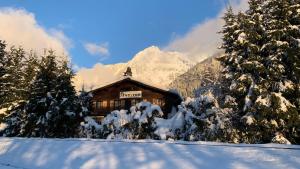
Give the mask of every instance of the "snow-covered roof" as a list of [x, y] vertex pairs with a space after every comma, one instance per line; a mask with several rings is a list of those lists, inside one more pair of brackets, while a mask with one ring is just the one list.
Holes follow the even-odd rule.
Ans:
[[148, 87], [161, 92], [169, 93], [178, 95], [179, 94], [172, 91], [167, 90], [148, 83], [143, 82], [134, 78], [130, 76], [124, 76], [120, 79], [115, 81], [108, 84], [102, 86], [98, 88], [91, 91], [92, 92], [100, 90], [114, 85], [118, 83], [120, 83], [124, 81], [132, 81], [132, 82], [140, 84], [140, 85]]

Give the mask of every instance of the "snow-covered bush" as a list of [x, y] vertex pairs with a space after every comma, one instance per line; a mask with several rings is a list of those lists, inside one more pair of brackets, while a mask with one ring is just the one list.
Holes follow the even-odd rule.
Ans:
[[2, 136], [3, 132], [7, 127], [7, 124], [5, 123], [0, 123], [0, 136]]
[[4, 113], [6, 113], [6, 109], [0, 109], [0, 136], [4, 135], [3, 134], [4, 129], [8, 126], [7, 125], [5, 122], [5, 118], [6, 114]]
[[195, 141], [200, 140], [211, 141], [238, 142], [237, 132], [234, 128], [232, 122], [233, 112], [231, 108], [220, 108], [217, 100], [211, 91], [208, 92], [196, 98], [189, 98], [178, 106], [177, 112], [172, 116], [167, 119], [162, 118], [163, 114], [159, 106], [153, 105], [149, 102], [143, 102], [139, 103], [135, 106], [131, 107], [130, 111], [124, 110], [116, 110], [107, 115], [103, 120], [100, 128], [101, 132], [100, 138], [115, 139], [141, 139], [184, 140]]
[[24, 125], [24, 119], [25, 111], [24, 111], [26, 103], [22, 102], [24, 103], [19, 103], [19, 104], [15, 106], [12, 106], [6, 110], [7, 113], [4, 119], [5, 128], [3, 130], [3, 136], [10, 136], [8, 137], [17, 136], [21, 136], [22, 128]]
[[276, 133], [275, 137], [272, 139], [272, 143], [283, 144], [291, 144], [289, 140], [288, 140], [280, 133]]
[[0, 109], [0, 123], [3, 122], [4, 122], [5, 117], [6, 113], [6, 109]]
[[105, 138], [130, 138], [131, 132], [124, 129], [124, 125], [128, 124], [132, 122], [132, 118], [131, 113], [126, 110], [116, 110], [114, 111], [113, 111], [104, 118], [102, 122], [102, 136]]
[[144, 139], [148, 138], [149, 139], [154, 138], [154, 132], [156, 127], [154, 121], [155, 117], [162, 117], [163, 113], [158, 105], [153, 105], [149, 102], [141, 102], [130, 108], [130, 111], [124, 110], [116, 110], [112, 112], [105, 117], [102, 122], [102, 137], [110, 139], [119, 139], [123, 138], [128, 139]]
[[178, 112], [172, 117], [168, 119], [156, 118], [155, 120], [157, 127], [156, 131], [154, 133], [161, 139], [187, 140], [192, 141], [202, 140], [209, 141], [237, 142], [238, 142], [238, 137], [237, 132], [234, 128], [232, 122], [233, 113], [232, 109], [228, 108], [223, 109], [219, 107], [218, 101], [212, 93], [209, 91], [204, 94], [196, 98], [189, 98], [178, 106]]
[[101, 136], [101, 132], [102, 126], [98, 124], [95, 120], [88, 116], [87, 115], [84, 119], [84, 121], [80, 123], [79, 136], [79, 137], [86, 138], [100, 138]]
[[233, 109], [229, 108], [221, 108], [216, 97], [212, 94], [213, 93], [209, 91], [197, 98], [190, 100], [186, 103], [188, 107], [192, 107], [194, 111], [196, 118], [193, 119], [197, 127], [192, 129], [189, 137], [190, 139], [199, 140], [213, 141], [234, 142], [238, 142], [237, 132], [234, 128], [233, 124], [233, 120], [234, 114]]
[[158, 139], [166, 140], [171, 139], [175, 140], [184, 139], [190, 135], [189, 133], [192, 132], [195, 127], [194, 121], [195, 117], [191, 110], [187, 109], [184, 103], [182, 103], [182, 104], [178, 106], [178, 112], [170, 118], [168, 119], [159, 118], [155, 118], [155, 124], [157, 128], [156, 129], [154, 133], [156, 135], [160, 138]]

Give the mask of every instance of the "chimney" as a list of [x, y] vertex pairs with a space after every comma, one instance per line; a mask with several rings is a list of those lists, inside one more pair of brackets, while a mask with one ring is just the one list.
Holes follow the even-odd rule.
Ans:
[[132, 77], [132, 72], [130, 67], [127, 67], [126, 73], [125, 71], [123, 76], [128, 77]]

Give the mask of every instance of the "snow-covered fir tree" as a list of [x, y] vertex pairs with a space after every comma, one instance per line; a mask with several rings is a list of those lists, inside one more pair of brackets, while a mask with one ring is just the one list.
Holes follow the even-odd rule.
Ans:
[[[225, 49], [225, 56], [220, 58], [225, 68], [225, 80], [229, 86], [226, 86], [228, 95], [234, 102], [229, 106], [236, 105], [241, 123], [236, 126], [240, 131], [241, 139], [242, 142], [254, 143], [271, 142], [276, 133], [281, 133], [296, 144], [300, 132], [296, 130], [299, 124], [299, 108], [297, 111], [297, 87], [299, 84], [295, 77], [297, 66], [292, 69], [293, 65], [298, 65], [287, 61], [291, 59], [295, 61], [295, 55], [299, 58], [296, 51], [299, 46], [294, 45], [296, 37], [290, 36], [299, 34], [299, 24], [291, 25], [292, 21], [295, 17], [289, 18], [290, 15], [289, 8], [295, 8], [296, 1], [271, 1], [249, 0], [249, 9], [244, 13], [240, 12], [238, 15], [233, 15], [230, 9], [225, 16], [225, 25], [223, 31], [223, 44], [222, 48]], [[291, 99], [284, 90], [288, 91], [292, 90], [293, 98]], [[291, 28], [296, 30], [294, 34], [288, 31]], [[229, 16], [234, 19], [227, 19]], [[293, 50], [293, 54], [288, 52]]]
[[80, 116], [83, 117], [84, 117], [90, 114], [90, 105], [91, 107], [90, 103], [92, 102], [90, 102], [93, 96], [91, 92], [89, 92], [86, 90], [84, 85], [83, 85], [81, 90], [79, 92], [78, 101]]
[[8, 51], [10, 59], [19, 61], [18, 67], [16, 71], [8, 71], [12, 72], [12, 76], [6, 76], [9, 77], [16, 77], [16, 79], [12, 78], [6, 78], [9, 82], [11, 84], [6, 86], [11, 88], [10, 93], [6, 93], [7, 96], [5, 100], [5, 107], [9, 107], [6, 112], [7, 113], [4, 119], [7, 126], [6, 130], [3, 132], [7, 136], [19, 136], [20, 134], [22, 122], [24, 119], [26, 102], [28, 101], [30, 94], [30, 87], [34, 78], [35, 78], [37, 65], [37, 59], [35, 55], [31, 55], [27, 56], [22, 48], [16, 49], [12, 48], [12, 50]]
[[90, 104], [91, 98], [94, 96], [89, 92], [87, 92], [84, 85], [83, 85], [81, 90], [79, 91], [79, 95], [77, 100], [79, 116], [81, 117], [81, 120], [78, 135], [80, 136], [78, 137], [93, 138], [100, 138], [100, 126], [95, 120], [88, 116], [90, 113]]
[[56, 94], [53, 96], [56, 102], [54, 102], [55, 104], [50, 106], [49, 118], [47, 116], [49, 130], [49, 134], [50, 134], [56, 137], [71, 137], [76, 135], [78, 131], [76, 129], [79, 125], [82, 120], [78, 111], [77, 104], [77, 99], [76, 92], [72, 83], [72, 79], [74, 74], [69, 66], [67, 61], [63, 61], [62, 63], [59, 63], [57, 70], [56, 85], [54, 89]]
[[220, 81], [220, 74], [221, 67], [219, 61], [215, 60], [215, 58], [210, 58], [206, 60], [210, 60], [210, 63], [206, 64], [203, 65], [204, 69], [204, 71], [200, 74], [202, 74], [202, 78], [200, 79], [201, 83], [201, 85], [197, 87], [194, 91], [194, 96], [197, 97], [209, 91], [213, 92], [214, 94], [219, 96], [221, 94], [220, 87], [221, 86]]
[[[224, 67], [222, 71], [221, 77], [220, 81], [221, 81], [222, 86], [221, 86], [224, 99], [225, 99], [225, 96], [230, 94], [229, 87], [234, 76], [238, 68], [237, 63], [239, 59], [237, 54], [234, 51], [237, 45], [235, 42], [237, 41], [238, 37], [237, 33], [238, 27], [237, 17], [235, 16], [231, 7], [230, 7], [225, 14], [223, 18], [225, 22], [225, 24], [221, 32], [219, 32], [223, 34], [223, 43], [221, 47], [223, 50], [224, 48], [224, 54], [218, 57], [217, 59], [221, 62]], [[231, 103], [234, 104], [230, 106], [234, 106], [238, 104], [236, 103]]]
[[[38, 56], [33, 53], [26, 54], [22, 48], [16, 48], [12, 47], [9, 51], [5, 51], [6, 45], [1, 42], [1, 75], [0, 82], [1, 88], [1, 109], [6, 107], [6, 114], [1, 116], [1, 122], [5, 122], [7, 127], [3, 134], [7, 136], [25, 136], [48, 137], [71, 137], [78, 136], [78, 132], [80, 123], [88, 113], [88, 107], [90, 95], [84, 92], [78, 97], [72, 84], [72, 79], [74, 75], [67, 61], [58, 60], [53, 51], [49, 51], [45, 56]], [[42, 59], [37, 59], [39, 57]]]
[[3, 83], [2, 89], [4, 93], [3, 94], [2, 99], [4, 100], [3, 107], [8, 108], [12, 106], [16, 105], [21, 101], [23, 100], [24, 94], [24, 76], [23, 67], [25, 55], [25, 51], [21, 48], [18, 48], [12, 47], [9, 52], [5, 53], [7, 54], [6, 59], [6, 72], [4, 76], [2, 76], [4, 82]]
[[3, 93], [2, 98], [3, 103], [1, 107], [6, 109], [4, 121], [8, 127], [4, 134], [8, 136], [12, 136], [17, 135], [20, 128], [20, 123], [22, 115], [21, 116], [22, 110], [18, 110], [21, 108], [24, 108], [24, 104], [26, 100], [26, 96], [28, 95], [28, 88], [26, 83], [26, 78], [25, 76], [26, 72], [24, 71], [25, 59], [26, 59], [25, 52], [21, 47], [17, 48], [13, 47], [8, 51], [6, 52], [5, 75], [1, 77], [4, 82], [2, 88]]
[[5, 79], [5, 75], [7, 71], [7, 65], [6, 67], [7, 61], [7, 55], [5, 50], [6, 46], [5, 42], [4, 42], [0, 40], [0, 111], [3, 111], [0, 114], [0, 125], [4, 120], [5, 114], [4, 105], [4, 97], [5, 93], [4, 88]]
[[26, 118], [25, 105], [26, 105], [25, 102], [23, 102], [11, 108], [8, 112], [4, 119], [4, 123], [2, 123], [6, 125], [5, 131], [4, 129], [3, 134], [5, 136], [11, 137], [16, 136], [21, 136], [20, 133], [22, 133], [22, 128], [24, 124], [24, 118]]
[[261, 50], [261, 55], [265, 56], [264, 65], [267, 70], [267, 76], [263, 77], [265, 81], [264, 85], [266, 90], [259, 95], [255, 105], [256, 110], [258, 126], [263, 129], [262, 139], [265, 141], [269, 141], [269, 137], [275, 137], [276, 133], [280, 133], [293, 143], [300, 143], [300, 131], [299, 127], [300, 121], [299, 96], [299, 74], [300, 62], [299, 58], [300, 54], [300, 49], [298, 40], [300, 37], [300, 19], [299, 21], [300, 4], [299, 0], [280, 0], [276, 1], [265, 1], [262, 6], [264, 13], [263, 17], [265, 30], [265, 42]]
[[6, 48], [6, 44], [2, 41], [0, 39], [0, 109], [2, 109], [4, 104], [4, 98], [5, 92], [4, 83], [6, 82], [5, 80], [5, 76], [7, 73], [7, 55], [5, 50]]
[[24, 84], [22, 85], [23, 87], [24, 95], [23, 93], [23, 98], [25, 101], [29, 100], [30, 94], [30, 87], [33, 83], [35, 79], [38, 69], [39, 59], [38, 61], [38, 57], [37, 59], [38, 55], [32, 52], [27, 55], [26, 55], [23, 66]]
[[75, 90], [71, 82], [73, 74], [66, 62], [60, 63], [57, 62], [56, 57], [53, 51], [49, 51], [48, 55], [42, 58], [38, 68], [38, 72], [34, 81], [31, 86], [31, 93], [30, 98], [25, 107], [25, 114], [23, 119], [23, 123], [21, 131], [21, 135], [35, 137], [74, 137], [77, 133], [78, 128], [80, 121], [79, 114], [77, 110]]
[[54, 97], [56, 93], [55, 94], [55, 90], [57, 79], [57, 65], [54, 54], [50, 52], [48, 56], [43, 57], [38, 66], [38, 72], [34, 81], [30, 87], [30, 98], [25, 108], [26, 115], [23, 119], [23, 123], [22, 129], [20, 134], [24, 136], [35, 137], [48, 137], [48, 123], [47, 119], [52, 117], [51, 116], [59, 110], [52, 112], [56, 108], [57, 102]]

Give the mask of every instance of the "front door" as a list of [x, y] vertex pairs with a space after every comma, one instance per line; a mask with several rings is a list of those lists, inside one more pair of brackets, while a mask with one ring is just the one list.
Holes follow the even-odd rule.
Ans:
[[131, 99], [125, 99], [125, 108], [126, 110], [130, 110], [131, 106]]

